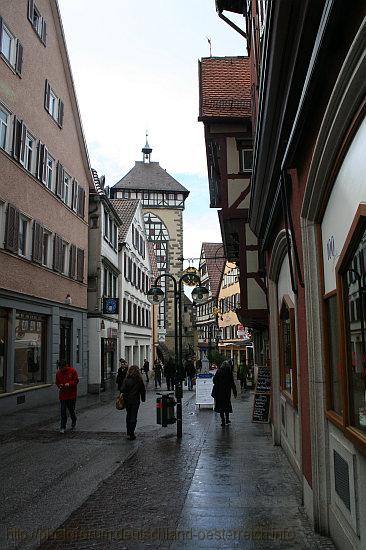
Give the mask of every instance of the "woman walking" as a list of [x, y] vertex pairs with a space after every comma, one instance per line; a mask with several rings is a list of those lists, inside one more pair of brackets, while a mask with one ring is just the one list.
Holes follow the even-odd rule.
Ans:
[[137, 417], [140, 401], [145, 402], [146, 396], [146, 389], [138, 366], [131, 365], [128, 370], [122, 385], [121, 392], [124, 397], [126, 412], [126, 419], [127, 435], [130, 441], [136, 439], [134, 432], [137, 424]]
[[229, 413], [232, 413], [231, 396], [231, 391], [233, 392], [235, 399], [237, 396], [237, 392], [231, 368], [228, 361], [224, 361], [214, 376], [213, 379], [214, 386], [212, 392], [212, 396], [215, 400], [215, 412], [220, 413], [221, 421], [221, 426], [224, 426], [230, 423], [229, 417]]

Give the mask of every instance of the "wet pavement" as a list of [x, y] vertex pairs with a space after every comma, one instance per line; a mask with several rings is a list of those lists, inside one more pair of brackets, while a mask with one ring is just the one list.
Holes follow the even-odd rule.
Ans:
[[28, 445], [28, 455], [41, 473], [45, 463], [52, 472], [47, 452], [52, 451], [54, 468], [66, 461], [68, 468], [59, 470], [56, 482], [49, 476], [48, 499], [42, 499], [44, 489], [35, 465], [25, 480], [35, 488], [27, 493], [25, 505], [10, 501], [14, 513], [7, 515], [8, 541], [2, 548], [79, 549], [129, 549], [150, 548], [175, 550], [200, 548], [289, 549], [334, 549], [329, 539], [315, 535], [301, 507], [301, 492], [299, 483], [281, 449], [273, 446], [268, 425], [251, 423], [252, 395], [248, 393], [233, 402], [234, 412], [231, 425], [221, 428], [219, 417], [210, 409], [196, 409], [192, 393], [185, 392], [183, 439], [178, 442], [175, 435], [176, 427], [156, 428], [155, 421], [155, 393], [150, 391], [147, 403], [140, 410], [136, 441], [130, 443], [121, 433], [121, 414], [115, 410], [113, 402], [89, 408], [79, 414], [78, 432], [60, 441], [56, 422], [36, 427], [11, 434], [13, 444], [26, 456], [24, 444]]

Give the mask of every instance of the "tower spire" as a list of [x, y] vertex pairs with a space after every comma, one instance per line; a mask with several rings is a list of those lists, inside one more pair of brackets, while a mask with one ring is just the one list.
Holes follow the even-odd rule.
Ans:
[[151, 161], [151, 157], [152, 149], [149, 144], [148, 141], [148, 131], [146, 131], [146, 141], [145, 145], [142, 149], [143, 157], [143, 162], [150, 163]]

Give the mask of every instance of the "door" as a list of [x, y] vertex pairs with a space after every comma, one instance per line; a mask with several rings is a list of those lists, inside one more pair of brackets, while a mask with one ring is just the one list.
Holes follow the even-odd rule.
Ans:
[[59, 357], [59, 361], [61, 365], [65, 362], [71, 366], [71, 361], [72, 353], [71, 355], [72, 345], [72, 320], [65, 318], [60, 318], [60, 338]]

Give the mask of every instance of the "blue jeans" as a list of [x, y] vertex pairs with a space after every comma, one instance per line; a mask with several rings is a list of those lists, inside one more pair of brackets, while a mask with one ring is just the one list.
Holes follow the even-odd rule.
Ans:
[[69, 400], [62, 400], [60, 401], [61, 413], [61, 429], [65, 429], [66, 428], [67, 420], [67, 409], [69, 412], [69, 414], [71, 418], [72, 424], [72, 426], [75, 426], [76, 422], [77, 418], [76, 420], [75, 409], [76, 399], [73, 399]]
[[193, 388], [193, 380], [194, 376], [189, 376], [188, 374], [187, 378], [188, 382], [188, 389], [190, 392]]

